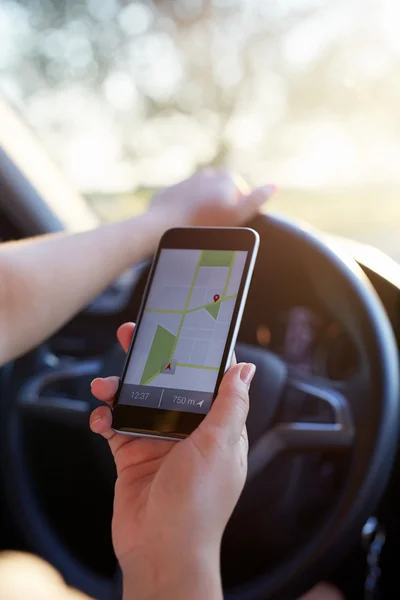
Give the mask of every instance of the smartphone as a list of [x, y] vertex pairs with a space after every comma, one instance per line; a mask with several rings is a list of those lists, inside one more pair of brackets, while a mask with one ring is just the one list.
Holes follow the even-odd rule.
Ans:
[[167, 231], [161, 240], [153, 262], [113, 408], [113, 430], [134, 435], [179, 439], [187, 437], [203, 420], [211, 407], [224, 373], [230, 365], [259, 246], [259, 235], [251, 228], [175, 228]]

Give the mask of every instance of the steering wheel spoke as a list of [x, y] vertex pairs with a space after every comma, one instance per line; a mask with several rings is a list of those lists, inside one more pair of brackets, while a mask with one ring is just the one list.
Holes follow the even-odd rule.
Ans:
[[91, 377], [96, 376], [100, 368], [99, 361], [91, 360], [69, 365], [59, 369], [46, 372], [32, 378], [22, 387], [18, 397], [18, 403], [25, 413], [43, 419], [47, 419], [53, 422], [62, 423], [74, 426], [87, 425], [90, 412], [92, 407], [89, 401], [70, 397], [65, 395], [58, 395], [52, 392], [47, 394], [45, 389], [50, 389], [55, 386], [60, 386], [84, 377]]
[[[286, 451], [340, 451], [348, 448], [352, 445], [354, 437], [354, 430], [349, 403], [341, 388], [346, 389], [341, 384], [333, 386], [326, 380], [308, 377], [290, 372], [287, 380], [283, 400], [293, 404], [293, 398], [296, 397], [300, 406], [296, 420], [285, 420], [277, 422], [254, 443], [250, 449], [249, 454], [248, 480], [254, 479], [279, 453]], [[283, 413], [291, 411], [286, 411], [284, 406]]]
[[26, 413], [30, 413], [34, 416], [56, 422], [72, 425], [76, 425], [87, 424], [90, 407], [88, 402], [64, 397], [57, 397], [46, 396], [36, 398], [34, 402], [22, 402]]

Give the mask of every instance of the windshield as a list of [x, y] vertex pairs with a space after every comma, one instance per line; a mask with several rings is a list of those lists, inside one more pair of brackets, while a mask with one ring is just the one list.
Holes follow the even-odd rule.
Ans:
[[398, 31], [400, 8], [399, 0], [278, 0], [176, 0], [172, 1], [72, 0], [3, 0], [0, 9], [0, 90], [32, 128], [71, 181], [101, 216], [109, 221], [142, 210], [153, 188], [178, 181], [202, 165], [224, 165], [244, 175], [252, 185], [276, 182], [281, 190], [272, 207], [331, 232], [368, 242], [400, 259], [400, 97], [400, 37]]

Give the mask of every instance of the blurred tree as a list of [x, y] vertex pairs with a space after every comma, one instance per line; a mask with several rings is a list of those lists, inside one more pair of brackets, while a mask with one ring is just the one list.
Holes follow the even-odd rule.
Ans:
[[90, 153], [103, 148], [103, 157], [92, 170], [86, 165], [87, 178], [77, 184], [86, 187], [110, 163], [118, 166], [114, 181], [130, 180], [128, 171], [137, 165], [137, 178], [151, 172], [150, 161], [157, 159], [159, 166], [168, 150], [170, 158], [165, 160], [164, 171], [174, 171], [173, 164], [179, 162], [184, 172], [203, 164], [239, 166], [248, 174], [256, 177], [268, 161], [298, 153], [302, 140], [290, 126], [328, 118], [339, 121], [361, 141], [360, 115], [374, 113], [377, 123], [387, 129], [400, 127], [400, 117], [387, 121], [388, 107], [397, 113], [400, 91], [399, 65], [396, 54], [371, 27], [375, 12], [366, 10], [363, 2], [316, 0], [269, 2], [261, 0], [101, 0], [3, 0], [0, 10], [0, 64], [1, 88], [39, 130], [45, 142], [75, 176], [81, 160], [87, 160]]
[[[58, 130], [70, 127], [68, 116], [51, 107], [51, 100], [58, 98], [57, 92], [84, 90], [91, 94], [117, 130], [121, 146], [121, 158], [133, 158], [157, 151], [157, 129], [163, 120], [179, 123], [181, 135], [174, 128], [168, 138], [189, 134], [186, 144], [194, 143], [195, 163], [226, 164], [235, 133], [226, 138], [227, 126], [251, 105], [257, 79], [264, 80], [263, 71], [282, 66], [279, 56], [279, 42], [283, 31], [310, 14], [310, 10], [292, 10], [286, 17], [271, 19], [262, 3], [221, 0], [175, 0], [132, 2], [112, 0], [33, 0], [29, 3], [15, 0], [6, 0], [2, 11], [13, 23], [9, 56], [1, 60], [1, 71], [6, 82], [11, 79], [21, 106], [27, 109], [36, 108], [47, 120], [46, 129]], [[210, 140], [202, 154], [193, 138], [205, 136]], [[84, 119], [77, 102], [77, 109], [69, 118]], [[150, 125], [154, 121], [153, 140], [149, 134]], [[262, 128], [266, 125], [261, 118], [257, 126]], [[145, 133], [139, 130], [142, 123], [145, 127]]]

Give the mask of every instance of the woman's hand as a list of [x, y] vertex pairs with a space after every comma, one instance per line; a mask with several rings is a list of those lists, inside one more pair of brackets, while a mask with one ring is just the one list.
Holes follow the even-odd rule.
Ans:
[[169, 221], [171, 226], [234, 226], [243, 225], [258, 213], [260, 208], [276, 190], [275, 185], [267, 185], [251, 190], [241, 178], [233, 175], [225, 169], [216, 169], [208, 168], [199, 171], [189, 178], [177, 184], [163, 189], [156, 193], [150, 205], [150, 213], [161, 215]]
[[[111, 429], [111, 410], [106, 406], [97, 408], [92, 414], [90, 422], [92, 430], [107, 438], [116, 463], [118, 477], [115, 488], [114, 514], [112, 527], [114, 548], [124, 574], [125, 597], [131, 594], [138, 598], [207, 598], [211, 600], [222, 597], [219, 569], [219, 553], [222, 534], [242, 490], [246, 478], [248, 445], [245, 424], [248, 411], [248, 390], [256, 368], [251, 364], [239, 364], [232, 367], [223, 378], [218, 395], [209, 413], [195, 431], [186, 439], [179, 442], [133, 437], [116, 433]], [[93, 380], [92, 392], [98, 399], [111, 404], [118, 385], [118, 377]], [[118, 339], [126, 352], [135, 326], [128, 323], [118, 329]]]

